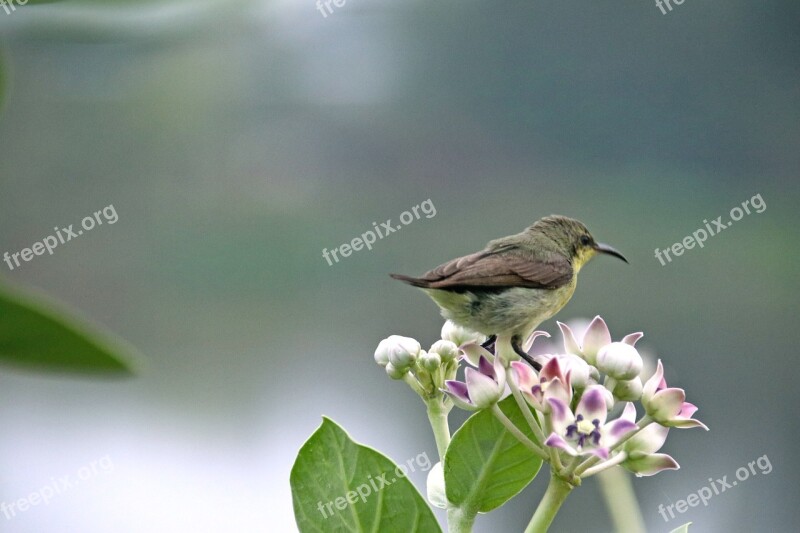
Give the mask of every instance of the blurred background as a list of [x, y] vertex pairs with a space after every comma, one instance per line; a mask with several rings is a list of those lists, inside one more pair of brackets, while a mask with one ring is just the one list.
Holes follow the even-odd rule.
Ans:
[[[664, 16], [654, 2], [399, 2], [351, 0], [324, 16], [313, 1], [186, 1], [162, 2], [64, 2], [0, 11], [0, 70], [4, 85], [0, 137], [0, 253], [18, 250], [113, 203], [119, 222], [101, 226], [12, 271], [0, 263], [4, 283], [43, 290], [126, 339], [145, 355], [146, 368], [132, 380], [95, 380], [1, 370], [0, 383], [0, 501], [11, 502], [107, 456], [114, 465], [49, 501], [0, 520], [0, 530], [12, 532], [295, 531], [288, 477], [296, 452], [326, 414], [344, 426], [356, 441], [376, 447], [398, 462], [436, 451], [421, 401], [403, 384], [390, 381], [371, 358], [375, 345], [390, 333], [413, 336], [427, 346], [437, 339], [442, 320], [427, 296], [389, 279], [387, 272], [417, 274], [554, 212], [582, 219], [598, 239], [620, 248], [631, 264], [600, 258], [582, 271], [579, 289], [559, 320], [605, 317], [615, 338], [641, 329], [644, 351], [664, 360], [670, 385], [683, 387], [712, 431], [673, 431], [665, 450], [681, 462], [682, 470], [634, 480], [649, 531], [668, 531], [691, 519], [694, 532], [797, 530], [798, 433], [796, 340], [800, 149], [800, 4], [790, 1], [688, 0]], [[666, 523], [656, 511], [767, 454], [773, 468]], [[570, 497], [555, 523], [553, 531], [610, 531], [611, 523], [593, 479]], [[666, 248], [758, 193], [767, 206], [662, 267], [654, 248]], [[321, 255], [430, 198], [437, 211], [331, 266]], [[547, 484], [542, 477], [500, 510], [477, 518], [476, 532], [522, 531]], [[410, 477], [424, 493], [425, 472]], [[541, 326], [555, 335], [555, 320]], [[465, 418], [454, 410], [452, 426]]]

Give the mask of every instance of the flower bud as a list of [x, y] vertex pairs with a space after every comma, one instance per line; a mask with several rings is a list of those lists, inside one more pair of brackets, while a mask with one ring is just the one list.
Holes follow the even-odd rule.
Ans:
[[465, 343], [473, 341], [479, 344], [485, 341], [486, 337], [485, 335], [467, 329], [457, 325], [448, 319], [443, 326], [441, 332], [441, 339], [453, 342], [456, 346], [460, 346]]
[[596, 361], [598, 369], [615, 379], [620, 380], [630, 380], [638, 376], [641, 371], [643, 366], [643, 362], [641, 357], [636, 349], [628, 344], [620, 342], [615, 342], [601, 348], [597, 355]]
[[388, 376], [393, 379], [397, 380], [401, 380], [408, 371], [408, 369], [399, 370], [391, 363], [385, 364], [385, 370]]
[[405, 370], [414, 365], [416, 357], [419, 355], [421, 348], [420, 344], [415, 340], [411, 338], [396, 335], [392, 335], [379, 343], [374, 355], [376, 361], [379, 365], [384, 366], [390, 362], [397, 370]]
[[613, 394], [619, 401], [632, 401], [632, 402], [640, 400], [642, 395], [643, 385], [640, 377], [636, 376], [633, 380], [618, 381], [613, 388]]
[[562, 354], [557, 356], [564, 373], [570, 373], [570, 378], [571, 386], [578, 390], [584, 389], [591, 384], [590, 378], [592, 377], [592, 367], [588, 364], [579, 356], [571, 354]]
[[374, 359], [377, 364], [384, 367], [389, 363], [389, 344], [388, 339], [383, 339], [379, 344], [374, 353]]
[[428, 372], [431, 373], [435, 372], [442, 364], [442, 359], [439, 353], [433, 351], [429, 352], [422, 351], [419, 356], [417, 360], [419, 366]]
[[441, 361], [446, 363], [456, 359], [458, 355], [458, 346], [454, 343], [448, 340], [439, 340], [432, 345], [429, 352], [439, 354]]
[[444, 471], [443, 470], [442, 462], [437, 462], [429, 472], [427, 478], [427, 497], [429, 502], [436, 507], [443, 509], [447, 509], [449, 505], [446, 497]]

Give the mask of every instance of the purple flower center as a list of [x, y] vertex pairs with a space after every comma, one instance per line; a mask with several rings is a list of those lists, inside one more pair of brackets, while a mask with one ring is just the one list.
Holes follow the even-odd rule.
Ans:
[[566, 427], [566, 437], [576, 441], [578, 448], [582, 448], [588, 442], [594, 445], [598, 445], [601, 437], [600, 428], [600, 423], [599, 419], [595, 419], [590, 422], [584, 420], [583, 415], [579, 414], [576, 418], [576, 422]]

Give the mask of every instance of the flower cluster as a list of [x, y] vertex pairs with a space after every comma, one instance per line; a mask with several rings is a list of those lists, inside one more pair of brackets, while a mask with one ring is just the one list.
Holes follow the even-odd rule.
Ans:
[[482, 341], [486, 337], [460, 327], [449, 321], [442, 327], [441, 340], [435, 342], [428, 351], [422, 350], [420, 343], [413, 338], [393, 335], [381, 341], [374, 354], [375, 361], [384, 368], [387, 374], [393, 379], [406, 381], [416, 392], [425, 399], [433, 398], [439, 395], [445, 381], [453, 379], [458, 369], [459, 345]]
[[[374, 357], [394, 379], [404, 379], [426, 399], [442, 391], [457, 407], [473, 411], [491, 408], [511, 391], [522, 410], [532, 410], [526, 418], [541, 442], [525, 442], [533, 451], [549, 460], [558, 474], [568, 480], [589, 476], [611, 466], [620, 465], [638, 475], [651, 475], [667, 469], [676, 469], [680, 466], [671, 456], [657, 452], [663, 446], [670, 428], [708, 427], [692, 417], [698, 408], [687, 401], [683, 389], [667, 387], [660, 359], [654, 374], [642, 383], [643, 360], [635, 346], [643, 333], [632, 333], [615, 342], [602, 318], [598, 316], [589, 325], [579, 340], [568, 325], [559, 323], [564, 345], [564, 353], [536, 356], [543, 366], [539, 372], [520, 360], [503, 360], [481, 345], [482, 336], [447, 323], [442, 330], [442, 338], [426, 353], [414, 339], [393, 336], [381, 342]], [[459, 359], [467, 362], [463, 382], [455, 379]], [[523, 347], [528, 352], [537, 336], [550, 336], [538, 330], [532, 334]], [[635, 401], [641, 404], [643, 415], [638, 421]], [[504, 416], [495, 408], [495, 416]]]

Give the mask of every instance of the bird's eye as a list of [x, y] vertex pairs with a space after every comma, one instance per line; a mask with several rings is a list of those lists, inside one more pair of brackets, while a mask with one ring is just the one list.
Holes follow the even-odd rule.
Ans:
[[584, 235], [580, 238], [580, 242], [583, 246], [587, 246], [591, 243], [591, 239], [589, 236], [585, 235]]

